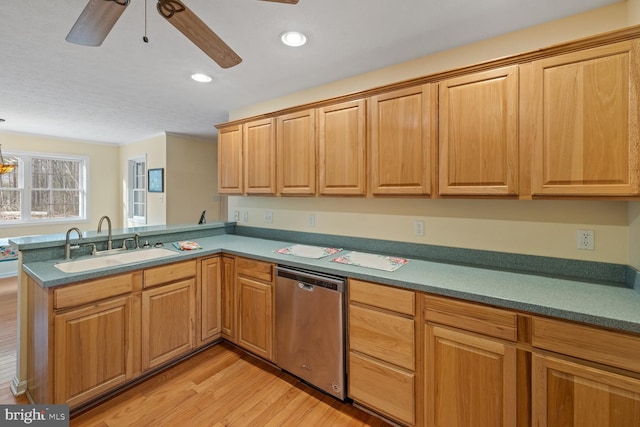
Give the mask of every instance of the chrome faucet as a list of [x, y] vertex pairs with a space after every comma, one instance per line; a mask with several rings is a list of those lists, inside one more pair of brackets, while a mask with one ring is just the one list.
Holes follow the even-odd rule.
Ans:
[[73, 227], [68, 230], [66, 234], [65, 253], [65, 259], [67, 260], [71, 259], [70, 252], [71, 254], [71, 249], [78, 249], [79, 245], [78, 244], [71, 246], [70, 241], [70, 233], [75, 230], [78, 235], [78, 241], [82, 240], [82, 234], [81, 230], [75, 227]]
[[123, 240], [122, 244], [122, 248], [123, 250], [127, 250], [127, 242], [134, 242], [134, 249], [140, 249], [139, 244], [139, 234], [136, 233], [133, 238], [127, 238]]
[[97, 232], [101, 234], [101, 229], [103, 221], [103, 220], [107, 219], [108, 229], [108, 233], [107, 250], [112, 250], [112, 225], [111, 221], [109, 217], [105, 215], [99, 221]]

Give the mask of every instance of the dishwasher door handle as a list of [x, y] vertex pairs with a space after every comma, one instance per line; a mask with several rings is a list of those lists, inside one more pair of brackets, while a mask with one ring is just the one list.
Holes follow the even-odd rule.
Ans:
[[300, 282], [298, 282], [298, 288], [304, 290], [311, 292], [313, 292], [314, 288], [314, 286], [312, 285]]

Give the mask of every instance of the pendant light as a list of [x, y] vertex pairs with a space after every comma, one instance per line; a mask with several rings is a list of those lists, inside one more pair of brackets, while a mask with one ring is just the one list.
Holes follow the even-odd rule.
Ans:
[[0, 175], [8, 173], [14, 170], [16, 164], [14, 163], [5, 162], [1, 149], [1, 143], [0, 146]]

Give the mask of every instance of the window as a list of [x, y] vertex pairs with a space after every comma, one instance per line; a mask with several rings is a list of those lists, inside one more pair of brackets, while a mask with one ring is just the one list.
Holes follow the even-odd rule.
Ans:
[[0, 175], [0, 224], [35, 223], [66, 221], [76, 221], [86, 219], [86, 181], [88, 160], [83, 157], [60, 156], [43, 154], [11, 153], [11, 157], [18, 159], [18, 166], [12, 171], [6, 174]]
[[147, 187], [146, 178], [146, 157], [136, 157], [138, 158], [129, 159], [128, 164], [128, 217], [132, 222], [146, 224], [146, 191]]

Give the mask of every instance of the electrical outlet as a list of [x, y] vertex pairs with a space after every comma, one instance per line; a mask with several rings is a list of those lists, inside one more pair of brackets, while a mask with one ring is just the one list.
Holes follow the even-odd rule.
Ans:
[[313, 214], [309, 214], [307, 218], [307, 223], [308, 227], [315, 227], [315, 215]]
[[235, 210], [234, 213], [234, 220], [235, 222], [239, 222], [240, 220], [240, 212], [237, 210]]
[[249, 220], [249, 216], [248, 211], [244, 211], [243, 214], [243, 222], [248, 222]]
[[424, 235], [424, 221], [420, 220], [416, 220], [415, 222], [414, 220], [414, 235], [419, 237], [423, 237]]
[[577, 250], [594, 250], [594, 230], [577, 230]]
[[268, 210], [265, 210], [264, 213], [264, 222], [267, 223], [272, 223], [273, 221], [273, 212]]

